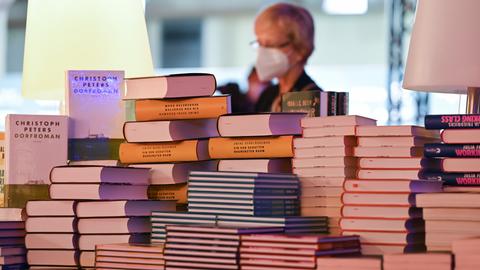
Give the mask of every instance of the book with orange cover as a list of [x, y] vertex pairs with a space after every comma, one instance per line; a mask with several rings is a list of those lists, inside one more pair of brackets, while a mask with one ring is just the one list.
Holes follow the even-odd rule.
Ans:
[[177, 74], [162, 76], [160, 76], [129, 78], [125, 80], [126, 84], [126, 94], [124, 99], [151, 99], [174, 98], [208, 96], [212, 96], [216, 88], [216, 80], [214, 74], [202, 73], [186, 73], [182, 74]]
[[178, 183], [180, 184], [160, 185], [153, 185], [149, 186], [148, 191], [148, 198], [151, 200], [174, 200], [179, 204], [183, 204], [187, 203], [187, 193], [188, 187], [187, 183]]
[[366, 125], [376, 125], [376, 120], [369, 118], [361, 116], [355, 115], [343, 115], [341, 116], [315, 117], [304, 118], [301, 123], [303, 128], [320, 127], [345, 126]]
[[293, 149], [292, 145], [293, 141], [293, 136], [280, 136], [278, 137], [250, 137], [228, 138], [210, 138], [208, 144], [209, 154], [212, 159], [231, 159], [254, 158], [278, 158], [293, 157]]
[[218, 118], [221, 115], [231, 113], [231, 97], [228, 95], [221, 95], [223, 96], [200, 97], [169, 99], [155, 99], [135, 100], [135, 120], [138, 121], [173, 120], [192, 119]]
[[119, 156], [121, 162], [126, 164], [133, 163], [157, 163], [168, 162], [191, 161], [196, 161], [209, 159], [208, 152], [208, 140], [188, 140], [186, 141], [155, 143], [123, 143], [120, 145]]
[[398, 126], [358, 126], [356, 132], [357, 130], [357, 136], [375, 137], [380, 136], [413, 136], [431, 138], [440, 138], [440, 133], [436, 130], [428, 130], [423, 127], [418, 126], [400, 125]]

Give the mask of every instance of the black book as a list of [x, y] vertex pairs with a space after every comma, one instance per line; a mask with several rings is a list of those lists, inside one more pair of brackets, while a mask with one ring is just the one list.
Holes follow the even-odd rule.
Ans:
[[459, 186], [480, 186], [480, 173], [454, 173], [436, 172], [424, 171], [420, 173], [419, 178], [421, 179], [439, 181], [443, 181], [444, 185]]
[[449, 157], [470, 158], [480, 158], [480, 144], [449, 144], [433, 143], [429, 143], [424, 145], [424, 157]]
[[480, 114], [454, 114], [450, 115], [425, 115], [425, 129], [457, 129], [476, 128], [480, 128]]

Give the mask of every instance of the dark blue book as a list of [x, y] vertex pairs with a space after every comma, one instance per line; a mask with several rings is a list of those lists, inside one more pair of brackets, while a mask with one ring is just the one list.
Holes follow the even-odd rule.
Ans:
[[421, 179], [429, 180], [442, 181], [445, 185], [460, 186], [480, 186], [480, 173], [455, 173], [433, 172], [422, 172], [420, 176]]
[[450, 115], [425, 115], [425, 129], [457, 129], [476, 128], [480, 128], [480, 114], [454, 114]]
[[480, 158], [480, 144], [452, 144], [430, 143], [424, 145], [424, 157], [449, 157], [470, 158]]

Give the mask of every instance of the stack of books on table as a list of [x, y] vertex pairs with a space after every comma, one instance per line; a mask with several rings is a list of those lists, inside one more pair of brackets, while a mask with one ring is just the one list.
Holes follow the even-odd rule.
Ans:
[[175, 201], [148, 201], [147, 192], [149, 181], [149, 170], [141, 168], [109, 167], [101, 166], [62, 166], [53, 168], [50, 177], [51, 181], [50, 192], [51, 201], [30, 201], [27, 206], [27, 233], [28, 264], [36, 266], [67, 266], [88, 268], [93, 267], [95, 258], [94, 254], [95, 244], [105, 244], [122, 242], [143, 243], [149, 242], [151, 229], [150, 217], [151, 211], [175, 211]]
[[[383, 256], [383, 270], [422, 270], [426, 269], [445, 270], [452, 270], [452, 264], [453, 262], [451, 253], [417, 253], [415, 254], [388, 254]], [[456, 266], [455, 269], [459, 269]]]
[[378, 256], [358, 256], [356, 257], [321, 257], [317, 258], [317, 270], [326, 270], [324, 269], [333, 270], [353, 270], [351, 269], [360, 270], [382, 270], [382, 257]]
[[[415, 194], [420, 193], [442, 191], [442, 183], [438, 181], [419, 180], [419, 174], [423, 168], [421, 157], [423, 153], [423, 147], [409, 145], [417, 138], [438, 138], [438, 132], [429, 131], [421, 127], [413, 126], [359, 126], [357, 130], [358, 140], [361, 144], [355, 148], [355, 156], [359, 158], [360, 169], [357, 174], [357, 178], [345, 181], [344, 186], [342, 217], [340, 224], [344, 235], [360, 235], [363, 254], [373, 254], [396, 253], [425, 250], [425, 244], [424, 223], [421, 210], [415, 207]], [[404, 146], [400, 146], [396, 143], [405, 140], [410, 142]], [[364, 146], [366, 141], [370, 141], [368, 146]], [[373, 147], [375, 140], [378, 145]]]
[[124, 136], [127, 142], [120, 144], [120, 161], [133, 167], [151, 168], [151, 186], [148, 193], [151, 199], [168, 200], [174, 199], [180, 204], [186, 204], [187, 180], [189, 170], [217, 170], [217, 162], [209, 160], [208, 149], [208, 138], [218, 136], [217, 125], [218, 116], [231, 112], [230, 96], [212, 96], [216, 87], [216, 81], [213, 74], [178, 74], [174, 75], [126, 79], [127, 90], [125, 99], [134, 103], [132, 112], [134, 121], [127, 121], [124, 125]]
[[[450, 245], [453, 240], [476, 235], [480, 233], [477, 228], [480, 223], [475, 213], [479, 211], [477, 201], [480, 190], [480, 140], [478, 135], [480, 131], [480, 115], [426, 115], [425, 120], [425, 127], [434, 130], [443, 130], [441, 134], [442, 142], [426, 144], [424, 151], [426, 157], [430, 158], [430, 162], [438, 162], [439, 170], [425, 171], [421, 176], [426, 179], [444, 182], [444, 194], [432, 194], [432, 196], [423, 196], [420, 202], [424, 212], [426, 228], [427, 249], [432, 250], [450, 250]], [[447, 198], [452, 200], [442, 201]]]
[[239, 171], [273, 173], [291, 173], [292, 169], [291, 164], [291, 159], [293, 155], [292, 147], [294, 135], [301, 135], [300, 120], [306, 115], [303, 113], [262, 113], [258, 114], [242, 114], [224, 115], [218, 118], [218, 130], [221, 137], [209, 139], [209, 153], [211, 158], [219, 160], [218, 171]]
[[21, 208], [1, 208], [0, 211], [0, 266], [1, 269], [16, 269], [21, 270], [27, 268], [26, 252], [25, 245], [25, 223]]
[[355, 128], [359, 125], [376, 125], [376, 120], [371, 119], [359, 116], [331, 116], [329, 117], [311, 117], [303, 118], [301, 122], [303, 130], [303, 134], [302, 138], [294, 138], [294, 147], [293, 172], [299, 176], [302, 188], [301, 201], [301, 212], [302, 216], [328, 216], [330, 220], [329, 228], [332, 235], [339, 235], [339, 222], [341, 202], [342, 186], [345, 179], [356, 176], [357, 161], [353, 154], [353, 150], [356, 145]]
[[167, 225], [167, 238], [165, 246], [165, 258], [167, 263], [167, 269], [239, 269], [238, 258], [239, 260], [239, 250], [241, 243], [241, 235], [250, 234], [262, 234], [281, 233], [283, 229], [280, 227], [265, 227], [253, 228], [229, 227], [231, 228], [211, 226], [210, 227], [200, 226]]
[[360, 254], [360, 244], [357, 236], [330, 236], [307, 235], [251, 234], [251, 235], [241, 235], [240, 258], [240, 265], [241, 269], [269, 270], [278, 269], [317, 269], [317, 258], [321, 257], [357, 255]]
[[455, 262], [455, 270], [473, 270], [480, 269], [480, 262], [478, 259], [478, 251], [480, 248], [480, 238], [476, 237], [472, 238], [469, 238], [458, 240], [452, 242], [452, 253], [454, 254]]
[[150, 270], [165, 269], [164, 246], [163, 244], [138, 244], [123, 243], [119, 244], [107, 244], [97, 245], [95, 251], [95, 265], [96, 269], [137, 269]]

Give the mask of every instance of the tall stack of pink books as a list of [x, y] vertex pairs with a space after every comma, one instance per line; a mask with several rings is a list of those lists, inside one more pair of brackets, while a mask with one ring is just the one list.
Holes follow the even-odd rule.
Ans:
[[455, 262], [455, 270], [471, 270], [480, 269], [480, 262], [478, 259], [478, 251], [480, 248], [480, 238], [476, 237], [471, 238], [467, 238], [458, 240], [452, 242], [452, 253], [454, 254]]
[[302, 119], [303, 137], [294, 139], [294, 147], [293, 172], [299, 176], [302, 188], [301, 203], [301, 216], [329, 216], [329, 230], [331, 235], [340, 235], [339, 224], [341, 202], [342, 186], [345, 180], [356, 175], [357, 165], [357, 161], [353, 154], [353, 150], [356, 145], [356, 126], [363, 125], [376, 125], [376, 120], [358, 116], [354, 115], [350, 116], [308, 117]]
[[345, 181], [344, 186], [342, 217], [340, 224], [343, 235], [360, 235], [363, 254], [373, 254], [396, 253], [415, 251], [421, 251], [425, 249], [425, 230], [421, 210], [415, 207], [415, 197], [416, 193], [437, 192], [442, 191], [442, 183], [438, 181], [429, 181], [419, 180], [419, 174], [425, 165], [422, 159], [423, 150], [422, 141], [435, 139], [439, 136], [438, 132], [431, 131], [415, 126], [359, 126], [357, 132], [359, 145], [355, 149], [354, 154], [359, 160], [359, 169], [356, 178]]
[[51, 184], [50, 189], [51, 201], [29, 201], [27, 205], [27, 215], [26, 228], [27, 232], [26, 245], [28, 250], [27, 257], [30, 266], [53, 266], [90, 268], [94, 266], [95, 257], [94, 255], [95, 245], [122, 242], [147, 243], [150, 238], [151, 226], [149, 217], [152, 210], [175, 211], [175, 201], [148, 201], [147, 192], [149, 181], [149, 170], [140, 168], [111, 167], [101, 166], [62, 166], [53, 168], [50, 175]]
[[317, 269], [317, 258], [340, 255], [345, 256], [352, 256], [360, 254], [360, 245], [357, 236], [334, 236], [302, 235], [293, 235], [263, 234], [261, 235], [255, 234], [241, 236], [240, 257], [240, 268], [247, 270], [254, 270], [309, 269]]
[[388, 254], [383, 256], [383, 270], [402, 270], [406, 269], [413, 270], [422, 270], [426, 269], [445, 270], [451, 270], [453, 261], [451, 253], [418, 253], [414, 254]]
[[25, 223], [21, 208], [0, 208], [0, 269], [17, 269], [19, 270], [27, 268], [26, 261], [25, 236]]

